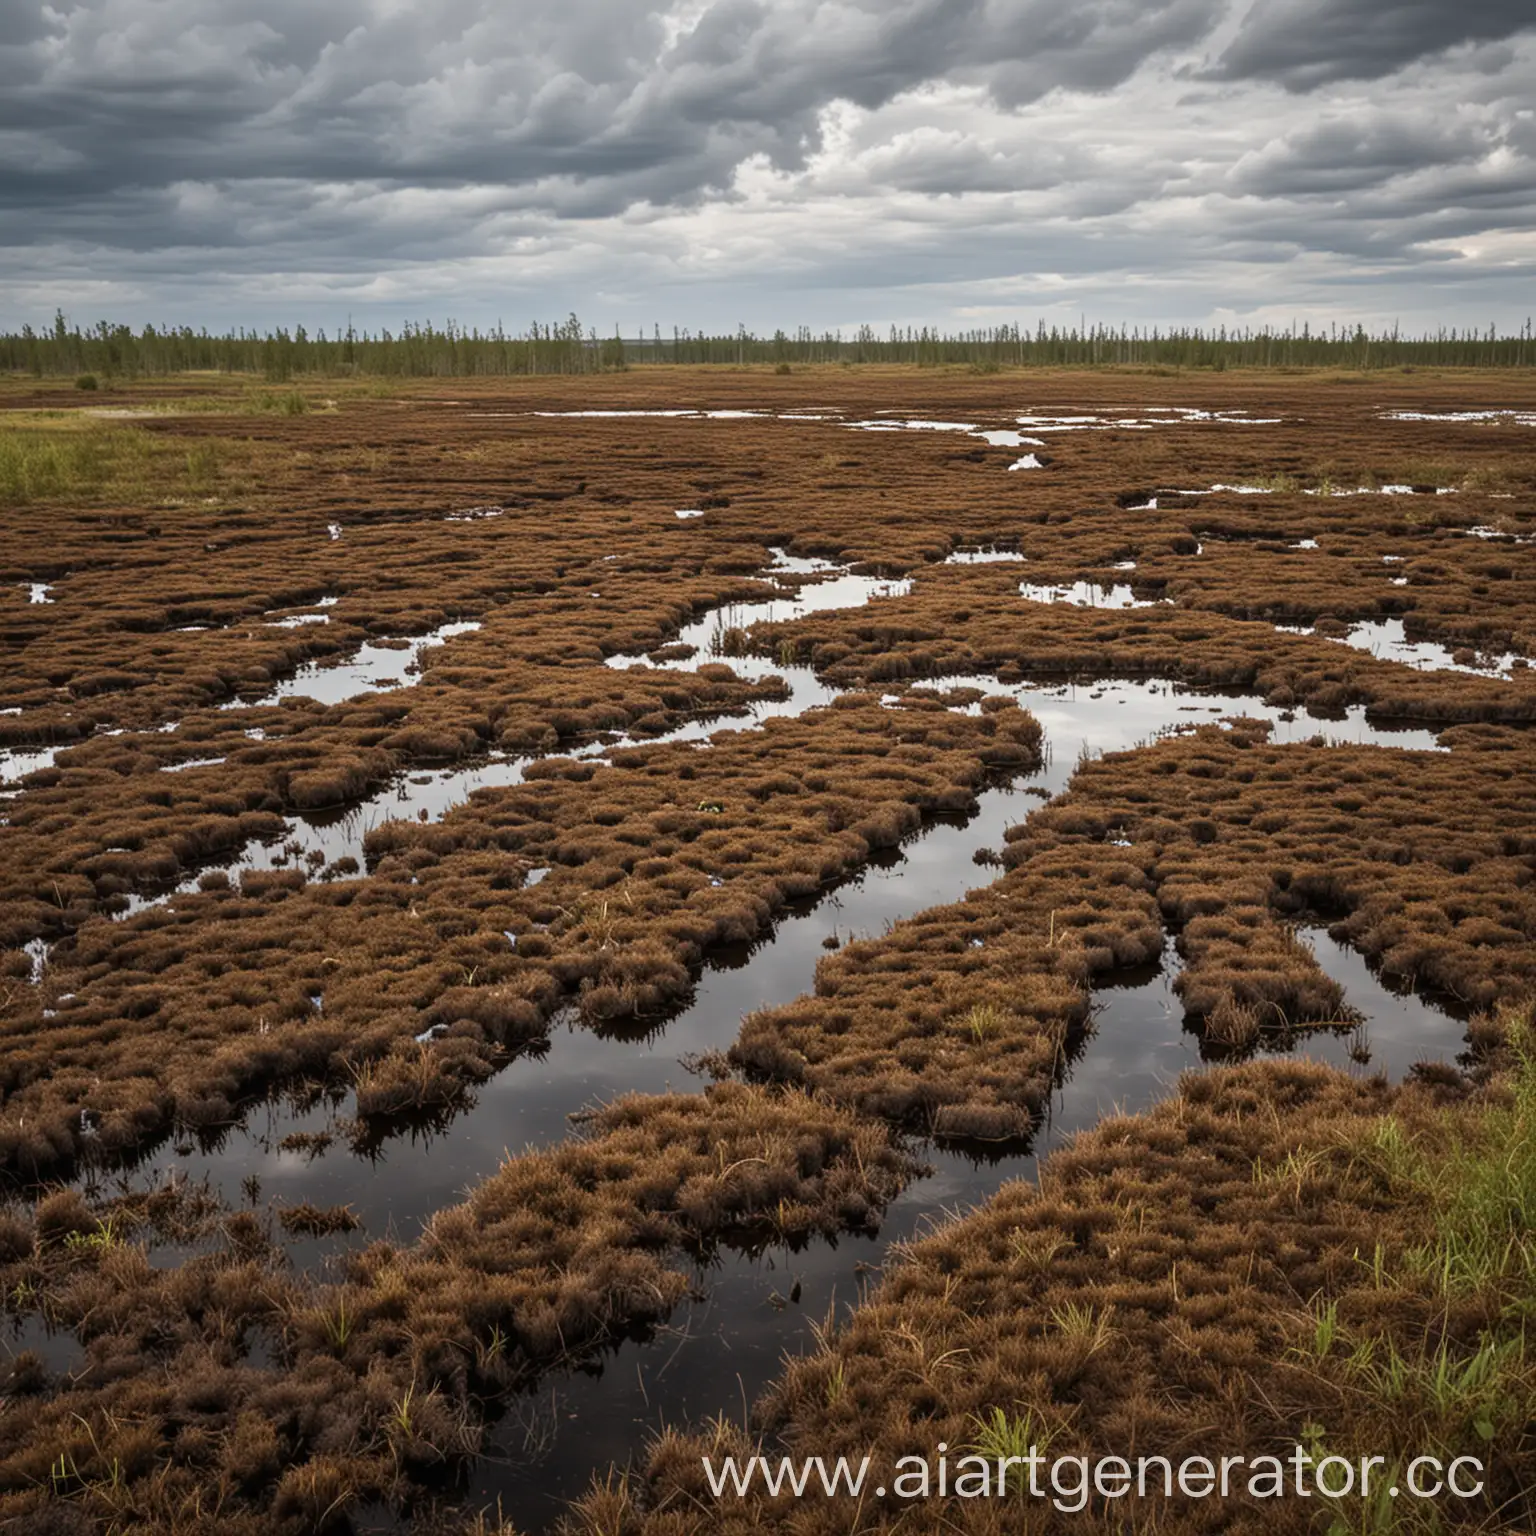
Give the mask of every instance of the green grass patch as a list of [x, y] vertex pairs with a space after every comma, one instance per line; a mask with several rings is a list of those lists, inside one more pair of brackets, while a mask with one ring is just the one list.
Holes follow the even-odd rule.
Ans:
[[[1526, 1336], [1536, 1297], [1536, 1008], [1530, 1001], [1499, 1013], [1512, 1064], [1502, 1081], [1473, 1103], [1438, 1109], [1426, 1118], [1381, 1117], [1343, 1144], [1342, 1151], [1363, 1189], [1402, 1213], [1403, 1242], [1356, 1255], [1361, 1283], [1334, 1298], [1319, 1294], [1303, 1317], [1303, 1333], [1292, 1355], [1318, 1384], [1319, 1417], [1334, 1427], [1325, 1449], [1321, 1424], [1315, 1458], [1346, 1445], [1403, 1462], [1421, 1454], [1477, 1457], [1493, 1484], [1506, 1485], [1528, 1456], [1528, 1427], [1536, 1411], [1536, 1377]], [[1368, 1509], [1339, 1500], [1330, 1531], [1398, 1529], [1375, 1523]]]
[[1504, 1010], [1505, 1031], [1513, 1058], [1507, 1097], [1471, 1114], [1447, 1114], [1444, 1142], [1428, 1145], [1391, 1115], [1376, 1123], [1368, 1140], [1354, 1150], [1383, 1178], [1395, 1198], [1419, 1203], [1432, 1215], [1432, 1238], [1405, 1251], [1401, 1265], [1410, 1276], [1429, 1279], [1446, 1297], [1496, 1291], [1507, 1310], [1522, 1317], [1536, 1307], [1536, 1017], [1536, 1004]]
[[37, 503], [66, 502], [78, 505], [154, 506], [187, 499], [215, 499], [246, 492], [245, 473], [250, 451], [219, 439], [179, 439], [63, 412], [51, 419], [43, 413], [28, 413], [25, 421], [0, 421], [0, 507], [15, 508]]

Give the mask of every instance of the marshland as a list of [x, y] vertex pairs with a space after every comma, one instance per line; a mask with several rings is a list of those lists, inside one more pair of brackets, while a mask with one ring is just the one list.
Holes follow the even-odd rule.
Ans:
[[[130, 369], [83, 337], [37, 377], [0, 379], [0, 1180], [0, 1522], [39, 1532], [689, 1533], [1059, 1529], [1030, 1502], [920, 1503], [710, 1497], [700, 1458], [742, 1452], [898, 1457], [937, 1446], [1158, 1455], [1223, 1452], [1480, 1456], [1484, 1493], [1421, 1515], [1447, 1529], [1525, 1529], [1532, 1520], [1536, 1151], [1536, 379], [1505, 357], [1241, 353], [1110, 350], [1116, 338], [990, 338], [974, 355], [779, 353], [587, 353], [579, 335], [533, 338], [526, 373], [486, 346], [409, 378], [296, 349], [217, 358], [169, 335]], [[1398, 1530], [1391, 1508], [1172, 1501], [1146, 1518], [1166, 1530]], [[1123, 1528], [1110, 1503], [1076, 1517], [1088, 1530]]]

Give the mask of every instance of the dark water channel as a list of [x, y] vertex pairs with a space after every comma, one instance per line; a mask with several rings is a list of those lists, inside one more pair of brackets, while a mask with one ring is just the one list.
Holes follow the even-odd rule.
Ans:
[[[699, 1295], [649, 1340], [625, 1342], [604, 1358], [600, 1371], [566, 1373], [517, 1401], [499, 1427], [491, 1453], [476, 1465], [469, 1493], [473, 1508], [500, 1502], [526, 1529], [540, 1530], [612, 1464], [625, 1465], [658, 1431], [722, 1414], [740, 1421], [789, 1356], [815, 1348], [815, 1328], [856, 1302], [875, 1281], [892, 1245], [922, 1236], [936, 1224], [986, 1201], [1008, 1180], [1034, 1178], [1038, 1159], [1111, 1113], [1144, 1110], [1171, 1090], [1182, 1072], [1202, 1066], [1199, 1037], [1184, 1027], [1183, 1009], [1171, 990], [1179, 965], [1171, 941], [1160, 964], [1121, 974], [1097, 990], [1094, 1026], [1064, 1074], [1034, 1147], [991, 1160], [931, 1146], [922, 1150], [933, 1171], [913, 1184], [888, 1208], [878, 1234], [756, 1254], [725, 1253], [695, 1275]], [[1344, 1030], [1303, 1033], [1282, 1048], [1357, 1073], [1383, 1071], [1397, 1080], [1419, 1059], [1455, 1059], [1464, 1026], [1419, 997], [1393, 992], [1350, 950], [1316, 929], [1307, 935], [1324, 970], [1344, 985], [1349, 1003], [1364, 1016], [1371, 1061], [1362, 1064], [1348, 1054], [1360, 1037]]]
[[[810, 988], [827, 940], [879, 936], [889, 925], [990, 882], [996, 875], [973, 861], [977, 850], [1001, 848], [1006, 830], [1065, 788], [1082, 757], [1136, 746], [1169, 729], [1233, 714], [1268, 717], [1280, 739], [1324, 733], [1333, 739], [1429, 749], [1434, 737], [1423, 730], [1388, 732], [1367, 724], [1358, 710], [1339, 721], [1282, 720], [1280, 712], [1244, 695], [1186, 694], [1167, 682], [1104, 682], [1085, 687], [1002, 687], [991, 678], [962, 676], [934, 686], [974, 686], [1014, 694], [1041, 719], [1047, 733], [1047, 759], [1039, 771], [982, 791], [974, 814], [932, 817], [915, 836], [818, 898], [791, 906], [763, 938], [711, 952], [688, 1004], [641, 1037], [600, 1036], [572, 1021], [555, 1020], [546, 1049], [527, 1052], [477, 1091], [475, 1106], [433, 1130], [416, 1129], [385, 1141], [368, 1157], [350, 1156], [340, 1135], [325, 1156], [281, 1149], [279, 1143], [294, 1132], [325, 1132], [351, 1113], [350, 1096], [297, 1109], [279, 1102], [258, 1108], [210, 1150], [169, 1142], [137, 1166], [134, 1180], [157, 1180], [173, 1170], [209, 1180], [235, 1204], [246, 1200], [246, 1180], [259, 1178], [263, 1200], [352, 1205], [370, 1236], [392, 1234], [409, 1241], [427, 1217], [495, 1170], [504, 1155], [555, 1142], [570, 1132], [569, 1114], [629, 1091], [695, 1090], [701, 1085], [682, 1060], [732, 1044], [743, 1013], [788, 1002]], [[1171, 1076], [1188, 1063], [1182, 1056], [1170, 1067]], [[1321, 934], [1320, 949], [1338, 949]]]
[[[341, 1246], [389, 1234], [410, 1242], [430, 1215], [494, 1172], [504, 1157], [570, 1135], [570, 1114], [628, 1091], [699, 1090], [683, 1059], [732, 1044], [744, 1012], [789, 1001], [810, 988], [827, 940], [872, 936], [925, 908], [955, 900], [996, 876], [972, 855], [1002, 846], [1005, 830], [1064, 789], [1082, 758], [1145, 744], [1163, 733], [1237, 714], [1271, 721], [1276, 741], [1313, 737], [1433, 751], [1432, 732], [1381, 730], [1356, 709], [1333, 721], [1291, 716], [1244, 695], [1187, 692], [1166, 681], [1007, 686], [979, 677], [937, 680], [930, 687], [968, 686], [1016, 696], [1044, 725], [1049, 752], [1039, 771], [982, 791], [974, 814], [933, 818], [909, 841], [822, 896], [791, 908], [760, 941], [712, 953], [688, 1003], [642, 1038], [607, 1038], [557, 1019], [545, 1048], [521, 1055], [478, 1091], [473, 1105], [432, 1131], [401, 1132], [360, 1157], [341, 1135], [317, 1157], [279, 1146], [293, 1131], [323, 1132], [350, 1113], [349, 1096], [300, 1109], [277, 1103], [257, 1109], [212, 1148], [168, 1142], [125, 1176], [137, 1187], [175, 1175], [207, 1180], [232, 1203], [350, 1205], [364, 1223], [361, 1234], [294, 1243], [294, 1262], [322, 1269]], [[1144, 1109], [1203, 1058], [1171, 989], [1178, 963], [1171, 942], [1161, 964], [1111, 978], [1096, 993], [1096, 1020], [1063, 1075], [1034, 1148], [990, 1160], [927, 1147], [932, 1173], [914, 1182], [889, 1208], [878, 1234], [751, 1254], [723, 1253], [696, 1274], [697, 1298], [650, 1338], [624, 1343], [604, 1356], [599, 1369], [561, 1373], [511, 1404], [465, 1492], [475, 1505], [501, 1503], [522, 1529], [538, 1530], [609, 1464], [629, 1461], [657, 1429], [717, 1414], [740, 1415], [832, 1309], [855, 1302], [894, 1244], [989, 1197], [1007, 1179], [1032, 1177], [1037, 1157], [1110, 1111]], [[1384, 1070], [1397, 1078], [1420, 1057], [1454, 1058], [1461, 1045], [1462, 1025], [1417, 998], [1388, 992], [1356, 955], [1318, 930], [1309, 935], [1319, 959], [1367, 1021], [1371, 1065], [1356, 1063], [1344, 1032], [1305, 1035], [1287, 1047], [1356, 1071]], [[681, 637], [706, 657], [729, 628], [814, 607], [851, 606], [892, 591], [892, 584], [841, 574], [798, 595], [704, 617]], [[418, 776], [366, 814], [397, 813], [395, 795], [438, 816], [468, 792], [467, 772], [487, 784], [516, 781], [522, 762]], [[744, 676], [785, 675], [789, 697], [753, 714], [796, 714], [830, 696], [807, 668], [732, 657]], [[718, 721], [689, 723], [671, 739], [702, 739], [723, 727]], [[155, 1263], [177, 1263], [185, 1254], [167, 1247], [151, 1254]], [[344, 835], [361, 842], [355, 821]]]

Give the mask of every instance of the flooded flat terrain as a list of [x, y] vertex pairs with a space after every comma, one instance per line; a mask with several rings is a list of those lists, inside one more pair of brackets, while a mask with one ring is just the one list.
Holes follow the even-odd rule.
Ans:
[[[1104, 1279], [1136, 1246], [1071, 1213], [1074, 1188], [1132, 1189], [1162, 1254], [1180, 1244], [1178, 1157], [1226, 1190], [1213, 1222], [1268, 1193], [1366, 1123], [1460, 1112], [1506, 1067], [1507, 1010], [1536, 985], [1529, 931], [1536, 511], [1523, 393], [1486, 409], [1426, 376], [1345, 400], [1307, 379], [744, 372], [665, 391], [648, 374], [370, 397], [264, 428], [262, 494], [167, 516], [125, 512], [106, 543], [92, 511], [17, 515], [7, 613], [16, 664], [0, 687], [0, 794], [6, 1071], [0, 1086], [0, 1253], [8, 1391], [0, 1428], [23, 1460], [82, 1423], [206, 1423], [207, 1438], [154, 1451], [182, 1497], [214, 1483], [240, 1423], [281, 1422], [282, 1436], [228, 1473], [258, 1521], [328, 1467], [350, 1530], [435, 1532], [498, 1504], [525, 1534], [549, 1530], [610, 1475], [666, 1479], [652, 1441], [722, 1420], [800, 1444], [862, 1367], [877, 1359], [904, 1414], [921, 1397], [889, 1341], [979, 1330], [1003, 1311], [1046, 1340], [1092, 1312], [1148, 1372], [1137, 1279]], [[930, 1411], [959, 1435], [993, 1409], [991, 1376], [932, 1369]], [[138, 432], [213, 433], [220, 416], [144, 409]], [[1203, 1327], [1177, 1278], [1207, 1260], [1179, 1257], [1168, 1327]], [[1251, 1219], [1298, 1253], [1297, 1203]], [[1256, 1313], [1290, 1318], [1255, 1281]]]

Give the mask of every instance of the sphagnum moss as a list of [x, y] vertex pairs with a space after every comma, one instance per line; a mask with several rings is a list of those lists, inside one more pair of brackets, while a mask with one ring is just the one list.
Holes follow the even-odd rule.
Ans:
[[[667, 1316], [689, 1291], [689, 1259], [720, 1245], [801, 1244], [811, 1235], [868, 1229], [918, 1166], [879, 1125], [804, 1097], [725, 1084], [701, 1096], [629, 1096], [589, 1116], [583, 1134], [548, 1151], [510, 1159], [460, 1206], [438, 1212], [414, 1245], [377, 1241], [348, 1257], [344, 1277], [330, 1285], [295, 1277], [270, 1232], [250, 1213], [203, 1218], [204, 1254], [175, 1271], [154, 1269], [139, 1244], [103, 1232], [140, 1233], [153, 1212], [128, 1205], [110, 1228], [72, 1191], [41, 1202], [28, 1231], [13, 1231], [3, 1275], [8, 1296], [34, 1295], [56, 1325], [76, 1329], [88, 1342], [84, 1364], [67, 1377], [12, 1366], [11, 1393], [0, 1408], [0, 1518], [35, 1522], [61, 1497], [96, 1519], [108, 1516], [107, 1494], [152, 1526], [211, 1485], [225, 1488], [233, 1516], [270, 1530], [308, 1529], [319, 1487], [346, 1501], [404, 1493], [411, 1476], [479, 1448], [487, 1402]], [[297, 1206], [278, 1212], [284, 1229], [309, 1234], [347, 1224], [350, 1212]], [[274, 1366], [247, 1363], [244, 1346], [258, 1334], [273, 1342]], [[65, 1457], [69, 1486], [50, 1485], [45, 1469]]]
[[[82, 1104], [94, 1146], [120, 1150], [236, 1115], [244, 1095], [302, 1072], [335, 1083], [368, 1071], [381, 1108], [462, 1092], [574, 994], [596, 1027], [665, 1006], [710, 944], [759, 934], [781, 902], [814, 892], [936, 810], [965, 810], [985, 776], [1031, 760], [1027, 716], [977, 724], [915, 694], [882, 711], [885, 682], [964, 673], [1170, 676], [1261, 691], [1272, 703], [1451, 723], [1529, 721], [1531, 681], [1422, 673], [1329, 642], [1355, 619], [1401, 617], [1412, 635], [1475, 651], [1531, 652], [1530, 466], [1506, 434], [1403, 422], [1302, 379], [1224, 375], [1220, 396], [1280, 422], [1061, 437], [1045, 470], [1005, 477], [1006, 452], [928, 434], [856, 435], [835, 422], [559, 419], [497, 413], [656, 404], [653, 374], [602, 380], [454, 385], [463, 406], [342, 391], [339, 408], [242, 415], [240, 456], [260, 490], [236, 504], [219, 412], [134, 423], [132, 449], [197, 481], [184, 496], [120, 480], [114, 506], [40, 500], [7, 512], [0, 623], [13, 662], [0, 689], [1, 743], [67, 749], [6, 806], [0, 884], [5, 939], [54, 939], [40, 998], [19, 949], [7, 956], [9, 1156], [37, 1168], [76, 1153]], [[1257, 1011], [1261, 1030], [1336, 1020], [1339, 1000], [1292, 930], [1320, 918], [1394, 972], [1489, 1005], [1529, 987], [1531, 832], [1524, 734], [1477, 723], [1444, 732], [1445, 757], [1271, 745], [1247, 728], [1084, 764], [1071, 794], [1009, 842], [997, 885], [827, 958], [814, 995], [745, 1022], [735, 1066], [776, 1086], [629, 1108], [582, 1143], [514, 1161], [416, 1244], [375, 1246], [333, 1287], [296, 1280], [257, 1217], [223, 1216], [224, 1247], [163, 1273], [144, 1261], [130, 1213], [54, 1194], [0, 1228], [16, 1306], [49, 1306], [80, 1335], [88, 1369], [70, 1384], [19, 1358], [6, 1498], [29, 1517], [172, 1531], [214, 1505], [229, 1530], [306, 1529], [357, 1502], [402, 1496], [424, 1469], [469, 1448], [483, 1393], [667, 1304], [680, 1273], [663, 1255], [728, 1234], [744, 1243], [868, 1221], [907, 1173], [888, 1126], [1004, 1142], [1027, 1133], [1099, 975], [1157, 954], [1170, 926], [1184, 949], [1183, 1000], [1197, 1022]], [[879, 1299], [816, 1364], [792, 1364], [766, 1411], [792, 1440], [833, 1412], [850, 1446], [916, 1409], [968, 1444], [1003, 1411], [1012, 1435], [1042, 1375], [1069, 1371], [1086, 1412], [1043, 1433], [1123, 1416], [1173, 1438], [1275, 1370], [1275, 1403], [1323, 1371], [1336, 1395], [1412, 1378], [1422, 1410], [1492, 1425], [1503, 1481], [1531, 1485], [1485, 1382], [1520, 1380], [1488, 1311], [1496, 1226], [1436, 1218], [1401, 1151], [1456, 1115], [1471, 1160], [1481, 1108], [1445, 1109], [1455, 1074], [1397, 1093], [1275, 1063], [1192, 1083], [1175, 1109], [1113, 1126], [1056, 1162], [1029, 1217], [1012, 1191], [893, 1270]], [[431, 825], [380, 827], [367, 877], [323, 883], [290, 866], [111, 928], [110, 907], [424, 761], [563, 751], [595, 731], [655, 732], [695, 714], [739, 710], [760, 690], [712, 667], [617, 673], [602, 658], [658, 648], [711, 605], [753, 600], [770, 545], [918, 578], [910, 598], [732, 637], [730, 644], [873, 695], [728, 747], [621, 755], [611, 770], [570, 762]], [[219, 710], [313, 660], [471, 616], [483, 628], [427, 655], [415, 687], [345, 705]], [[1009, 421], [1019, 410], [1014, 379], [864, 372], [813, 380], [833, 406]], [[698, 1473], [693, 1440], [678, 1434], [573, 1516], [586, 1527], [682, 1531], [704, 1506], [663, 1497]], [[1127, 580], [1147, 608], [1084, 610], [1024, 602], [1010, 568], [937, 565], [958, 545], [1006, 544], [1035, 584]], [[1035, 410], [1188, 404], [1189, 379], [1039, 376]], [[722, 374], [707, 389], [721, 407], [803, 406], [806, 379]], [[1029, 1319], [1025, 1353], [957, 1372], [969, 1329], [1002, 1315]], [[624, 1232], [628, 1247], [555, 1283], [541, 1266], [574, 1238]], [[1430, 472], [1458, 477], [1449, 496], [1307, 495]], [[699, 1136], [763, 1159], [773, 1177], [722, 1186]], [[659, 1216], [603, 1151], [623, 1151], [675, 1182]], [[1394, 379], [1394, 404], [1454, 410], [1454, 380]], [[1402, 1256], [1411, 1302], [1337, 1276], [1393, 1275]], [[1188, 1417], [1144, 1396], [1150, 1379], [1177, 1384]], [[1234, 1267], [1253, 1246], [1284, 1255], [1277, 1274]], [[1177, 494], [1268, 478], [1269, 496]], [[268, 624], [328, 598], [327, 624]], [[161, 773], [202, 753], [226, 759], [216, 772]], [[1364, 1145], [1399, 1160], [1368, 1187]], [[271, 1343], [270, 1369], [240, 1363], [254, 1334]], [[439, 1038], [429, 1074], [413, 1040], [425, 1025]]]
[[[1506, 1010], [1501, 1024], [1517, 1050], [1479, 1086], [1391, 1088], [1317, 1066], [1269, 1062], [1187, 1078], [1171, 1101], [1146, 1114], [1109, 1120], [1048, 1160], [1038, 1186], [1009, 1185], [988, 1205], [909, 1247], [873, 1293], [822, 1338], [822, 1349], [791, 1361], [758, 1407], [756, 1425], [780, 1454], [871, 1457], [884, 1470], [905, 1454], [933, 1458], [940, 1442], [986, 1454], [1180, 1457], [1212, 1451], [1212, 1412], [1221, 1407], [1220, 1454], [1378, 1456], [1398, 1472], [1417, 1454], [1476, 1455], [1486, 1470], [1486, 1490], [1470, 1503], [1435, 1508], [1443, 1529], [1520, 1529], [1531, 1516], [1529, 1423], [1536, 1387], [1524, 1335], [1534, 1284], [1522, 1216], [1532, 1179], [1530, 1116], [1536, 1093], [1529, 1006]], [[852, 1510], [844, 1501], [711, 1497], [701, 1458], [754, 1452], [738, 1430], [728, 1443], [676, 1436], [657, 1444], [628, 1493], [627, 1518], [639, 1536], [767, 1530], [842, 1532]], [[1305, 1531], [1371, 1514], [1344, 1501], [1251, 1500], [1156, 1499], [1137, 1515], [1182, 1531]], [[1052, 1529], [1050, 1514], [1029, 1502], [929, 1500], [864, 1506], [864, 1528], [907, 1531]], [[1073, 1519], [1089, 1531], [1123, 1529], [1124, 1506], [1099, 1500]], [[596, 1536], [609, 1504], [597, 1495], [577, 1502], [566, 1530]], [[964, 1370], [934, 1372], [940, 1358], [960, 1359]]]

